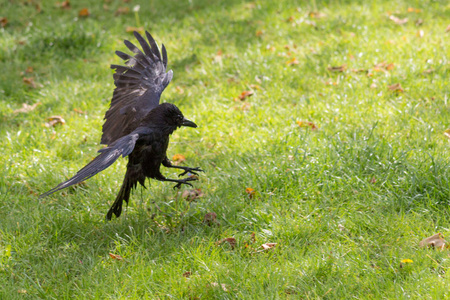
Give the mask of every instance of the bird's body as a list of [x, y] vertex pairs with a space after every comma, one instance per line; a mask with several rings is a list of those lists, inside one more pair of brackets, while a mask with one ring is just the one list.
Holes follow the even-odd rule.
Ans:
[[160, 171], [160, 165], [170, 168], [178, 168], [184, 170], [180, 176], [202, 170], [198, 168], [194, 168], [172, 165], [166, 154], [168, 148], [170, 135], [180, 126], [197, 127], [195, 123], [184, 118], [183, 114], [175, 105], [167, 103], [159, 104], [160, 95], [172, 78], [172, 70], [166, 73], [167, 57], [164, 45], [162, 47], [162, 58], [155, 42], [150, 34], [146, 33], [150, 46], [146, 42], [139, 34], [135, 32], [136, 37], [143, 49], [144, 53], [128, 41], [125, 41], [126, 46], [135, 53], [134, 57], [117, 50], [117, 55], [126, 60], [126, 66], [111, 65], [117, 70], [114, 76], [116, 88], [113, 95], [110, 108], [106, 113], [101, 143], [109, 145], [99, 151], [101, 154], [79, 171], [76, 175], [40, 196], [44, 197], [62, 189], [78, 183], [91, 177], [110, 166], [121, 156], [128, 157], [127, 171], [121, 188], [113, 204], [106, 217], [109, 221], [114, 213], [118, 218], [121, 214], [123, 201], [128, 203], [131, 191], [139, 183], [144, 186], [146, 177], [162, 181], [176, 182], [178, 188], [183, 184], [190, 185], [189, 181], [196, 180], [195, 176], [182, 179], [171, 179], [164, 177]]

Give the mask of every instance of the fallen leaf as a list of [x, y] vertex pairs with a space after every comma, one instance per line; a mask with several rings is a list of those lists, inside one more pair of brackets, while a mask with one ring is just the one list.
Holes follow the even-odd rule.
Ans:
[[391, 20], [395, 23], [399, 25], [402, 25], [408, 22], [408, 18], [401, 19], [393, 15], [392, 15], [388, 18]]
[[119, 255], [111, 253], [109, 253], [109, 256], [113, 259], [120, 261], [124, 260], [122, 259], [124, 258]]
[[395, 65], [392, 63], [380, 62], [382, 63], [375, 64], [373, 70], [374, 71], [378, 72], [383, 71], [389, 71], [393, 69], [394, 69]]
[[144, 28], [142, 27], [135, 27], [129, 26], [126, 28], [126, 32], [129, 33], [131, 33], [135, 31], [136, 31], [142, 34], [143, 32], [144, 34]]
[[286, 19], [286, 22], [290, 23], [294, 21], [295, 20], [293, 16], [290, 16], [290, 17]]
[[448, 242], [444, 239], [443, 238], [441, 233], [438, 233], [421, 241], [419, 244], [420, 247], [429, 247], [434, 248], [441, 249], [441, 250], [447, 247], [449, 247]]
[[352, 69], [349, 71], [356, 73], [366, 73], [369, 71], [365, 69]]
[[446, 29], [446, 32], [450, 32], [450, 25], [448, 25]]
[[79, 12], [79, 14], [78, 12], [79, 17], [88, 17], [90, 14], [89, 10], [86, 8], [82, 8]]
[[186, 157], [184, 155], [180, 154], [175, 154], [174, 156], [173, 154], [172, 161], [173, 161], [177, 163], [182, 163], [182, 162], [186, 161]]
[[23, 82], [27, 85], [33, 88], [37, 88], [39, 86], [35, 83], [34, 78], [30, 77], [23, 77]]
[[250, 90], [251, 91], [244, 91], [237, 97], [242, 101], [246, 99], [246, 98], [251, 97], [254, 93], [254, 92]]
[[178, 93], [179, 94], [183, 94], [184, 93], [184, 89], [180, 86], [176, 86], [175, 88]]
[[26, 68], [28, 69], [25, 70], [26, 73], [32, 73], [34, 71], [33, 67], [30, 66]]
[[25, 113], [29, 112], [33, 110], [39, 105], [42, 103], [40, 102], [38, 102], [32, 105], [29, 105], [25, 103], [22, 104], [22, 108], [12, 111], [15, 113]]
[[248, 195], [251, 200], [256, 194], [256, 191], [252, 188], [249, 187], [245, 189], [245, 191]]
[[340, 66], [336, 66], [328, 67], [327, 69], [332, 72], [344, 72], [346, 70], [347, 66], [345, 64]]
[[326, 15], [326, 14], [319, 12], [310, 12], [309, 15], [310, 18], [314, 18], [319, 19], [327, 16]]
[[216, 287], [221, 287], [223, 291], [227, 292], [228, 290], [225, 284], [219, 284], [221, 285], [217, 284], [219, 283], [213, 282], [212, 281], [211, 286]]
[[266, 244], [262, 244], [261, 247], [265, 250], [267, 250], [273, 248], [278, 244], [276, 243], [264, 243]]
[[27, 290], [23, 289], [19, 289], [17, 292], [20, 294], [27, 294]]
[[62, 9], [70, 9], [71, 7], [70, 2], [71, 1], [67, 0], [62, 2], [58, 2], [54, 5], [56, 5], [56, 7], [58, 7]]
[[404, 92], [404, 90], [401, 85], [400, 83], [395, 83], [397, 84], [390, 85], [389, 84], [388, 89], [395, 92]]
[[297, 125], [301, 127], [309, 127], [312, 129], [310, 130], [315, 130], [319, 128], [312, 122], [306, 121], [302, 121], [298, 120], [297, 122], [296, 120]]
[[60, 116], [52, 116], [48, 118], [46, 118], [50, 121], [44, 124], [47, 127], [53, 127], [59, 124], [59, 125], [63, 125], [65, 124], [65, 120]]
[[450, 129], [446, 129], [444, 132], [444, 135], [448, 138], [450, 139]]
[[81, 114], [85, 114], [87, 113], [77, 108], [74, 108], [74, 111], [77, 113]]
[[203, 221], [203, 223], [205, 223], [209, 226], [210, 226], [217, 222], [216, 217], [217, 219], [217, 214], [213, 212], [208, 212], [210, 213], [205, 214]]
[[193, 274], [189, 271], [187, 271], [183, 273], [182, 276], [188, 278]]
[[377, 181], [375, 177], [372, 177], [369, 182], [373, 184], [375, 184]]
[[181, 197], [188, 201], [192, 201], [200, 197], [204, 196], [204, 193], [200, 190], [202, 189], [191, 189], [187, 190], [184, 190]]
[[230, 238], [225, 238], [217, 242], [216, 244], [219, 245], [223, 244], [224, 242], [228, 242], [230, 245], [232, 249], [234, 249], [236, 245], [236, 243], [237, 243], [235, 238], [233, 237], [228, 237]]
[[262, 30], [258, 30], [255, 35], [258, 37], [262, 36], [263, 35], [263, 31]]
[[0, 26], [4, 28], [8, 23], [8, 19], [5, 17], [0, 17]]
[[292, 59], [286, 62], [286, 64], [290, 66], [294, 65], [298, 65], [299, 63], [299, 62], [294, 56]]
[[120, 15], [127, 14], [130, 12], [130, 8], [128, 7], [120, 7], [116, 10], [115, 14], [116, 16]]
[[416, 26], [418, 26], [422, 25], [424, 21], [422, 19], [418, 19], [415, 23]]

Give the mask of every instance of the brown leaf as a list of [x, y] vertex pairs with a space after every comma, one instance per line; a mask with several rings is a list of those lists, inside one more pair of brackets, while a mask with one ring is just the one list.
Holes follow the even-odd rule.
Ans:
[[444, 135], [448, 138], [450, 139], [450, 129], [446, 129], [444, 132]]
[[186, 161], [186, 157], [184, 155], [180, 154], [175, 154], [172, 158], [173, 161], [177, 163], [181, 163], [185, 161]]
[[256, 191], [252, 188], [249, 187], [245, 189], [245, 191], [248, 195], [251, 200], [256, 194]]
[[30, 77], [23, 77], [23, 82], [27, 85], [33, 88], [37, 88], [38, 86], [41, 87], [41, 85], [36, 84], [34, 80], [34, 78]]
[[255, 35], [258, 37], [262, 36], [263, 35], [263, 31], [262, 30], [258, 30]]
[[446, 32], [450, 32], [450, 25], [448, 25], [446, 29]]
[[119, 255], [111, 253], [109, 253], [109, 255], [112, 259], [120, 261], [124, 260], [122, 259], [124, 258]]
[[246, 99], [246, 98], [250, 97], [255, 93], [252, 91], [244, 91], [237, 97], [242, 101]]
[[12, 111], [15, 113], [25, 113], [29, 112], [33, 110], [39, 105], [42, 103], [40, 102], [38, 102], [32, 105], [29, 105], [25, 103], [22, 104], [22, 108]]
[[116, 16], [126, 14], [128, 14], [130, 12], [130, 8], [128, 7], [120, 7], [116, 10], [115, 15]]
[[375, 184], [377, 181], [375, 177], [372, 177], [369, 182], [373, 184]]
[[70, 9], [71, 7], [70, 2], [71, 1], [67, 0], [62, 2], [58, 2], [54, 5], [56, 5], [56, 7], [58, 7], [62, 9]]
[[346, 70], [347, 66], [348, 65], [343, 64], [345, 65], [337, 66], [328, 67], [328, 70], [332, 72], [344, 72]]
[[85, 114], [87, 113], [77, 108], [74, 108], [74, 111], [77, 113], [81, 114]]
[[184, 89], [180, 86], [176, 86], [175, 88], [178, 94], [183, 94], [184, 93]]
[[192, 275], [192, 272], [188, 271], [187, 271], [183, 273], [182, 276], [188, 278]]
[[88, 17], [90, 14], [89, 10], [86, 8], [82, 8], [79, 12], [79, 14], [78, 12], [79, 17]]
[[30, 66], [26, 68], [28, 69], [25, 70], [26, 73], [32, 73], [34, 71], [33, 67]]
[[400, 83], [395, 83], [397, 84], [390, 85], [389, 84], [388, 89], [395, 92], [404, 92], [404, 90], [401, 85]]
[[286, 62], [286, 64], [290, 66], [294, 65], [298, 65], [299, 63], [299, 62], [294, 56], [292, 59]]
[[230, 245], [232, 249], [234, 249], [236, 245], [236, 243], [237, 243], [235, 238], [233, 237], [228, 237], [230, 238], [225, 238], [215, 243], [218, 245], [220, 245], [224, 243], [224, 242], [228, 242]]
[[8, 23], [8, 19], [5, 17], [0, 17], [0, 26], [4, 28], [5, 27], [6, 27]]
[[63, 125], [65, 124], [65, 120], [60, 116], [52, 116], [48, 118], [46, 118], [50, 121], [44, 124], [47, 127], [53, 127], [59, 124], [59, 125]]
[[388, 17], [390, 18], [389, 19], [391, 20], [395, 23], [399, 25], [402, 25], [408, 22], [408, 18], [401, 19], [393, 15], [392, 15]]
[[213, 212], [208, 212], [210, 213], [205, 214], [203, 221], [203, 223], [205, 223], [209, 226], [210, 226], [215, 223], [217, 223], [216, 217], [217, 219], [217, 214]]
[[192, 201], [205, 195], [204, 194], [201, 190], [202, 189], [191, 189], [187, 190], [184, 190], [181, 197], [188, 201]]
[[144, 33], [144, 28], [142, 27], [135, 27], [129, 26], [126, 28], [126, 32], [129, 33], [131, 33], [135, 31], [136, 31], [142, 34]]
[[278, 244], [276, 243], [264, 243], [266, 244], [262, 244], [261, 247], [265, 250], [267, 250], [273, 248]]
[[310, 130], [315, 130], [319, 128], [312, 122], [306, 121], [304, 121], [299, 120], [295, 122], [299, 125], [297, 126], [304, 127], [308, 127], [312, 129]]
[[430, 247], [440, 249], [448, 248], [449, 246], [448, 242], [444, 239], [443, 238], [441, 233], [438, 233], [421, 241], [419, 244], [420, 247]]
[[309, 15], [310, 18], [315, 18], [319, 19], [327, 16], [326, 15], [326, 14], [319, 12], [313, 12], [315, 11], [309, 13]]

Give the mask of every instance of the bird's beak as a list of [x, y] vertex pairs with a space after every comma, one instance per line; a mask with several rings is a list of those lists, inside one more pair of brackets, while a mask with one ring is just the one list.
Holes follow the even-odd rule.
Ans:
[[184, 126], [196, 128], [198, 127], [195, 123], [189, 120], [184, 118], [182, 124], [182, 126]]

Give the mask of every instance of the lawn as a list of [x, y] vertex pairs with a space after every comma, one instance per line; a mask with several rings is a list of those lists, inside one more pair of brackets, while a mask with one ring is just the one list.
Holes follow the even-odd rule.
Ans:
[[[0, 159], [0, 299], [142, 299], [310, 299], [389, 298], [445, 299], [449, 289], [450, 249], [419, 248], [419, 241], [439, 232], [450, 239], [450, 159], [449, 153], [450, 103], [450, 4], [446, 1], [299, 1], [177, 0], [155, 1], [120, 0], [59, 2], [51, 0], [0, 0], [0, 144], [3, 154]], [[135, 41], [129, 26], [148, 30], [158, 43], [166, 46], [174, 79], [163, 94], [162, 101], [176, 104], [199, 128], [180, 128], [172, 135], [168, 155], [182, 154], [186, 160], [179, 164], [200, 167], [206, 171], [194, 185], [203, 194], [197, 199], [184, 199], [183, 192], [190, 189], [172, 190], [173, 184], [148, 181], [146, 190], [138, 186], [122, 216], [107, 223], [104, 218], [118, 191], [125, 172], [126, 159], [119, 159], [113, 166], [84, 183], [38, 200], [38, 196], [74, 174], [98, 153], [104, 113], [108, 108], [114, 86], [109, 65], [121, 63], [114, 50], [127, 51], [122, 40]], [[65, 124], [50, 124], [48, 117], [59, 116]], [[179, 173], [164, 167], [163, 174], [173, 178]], [[205, 220], [212, 212], [217, 215], [214, 221]]]

